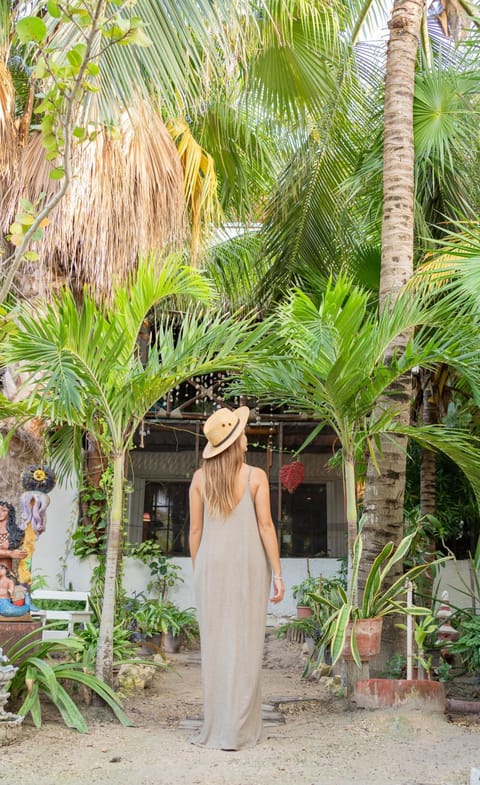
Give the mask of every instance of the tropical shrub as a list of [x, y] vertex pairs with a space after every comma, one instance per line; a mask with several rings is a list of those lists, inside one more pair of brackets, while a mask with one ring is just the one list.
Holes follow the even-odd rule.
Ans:
[[170, 633], [175, 636], [183, 634], [189, 639], [198, 635], [198, 627], [194, 611], [192, 608], [182, 610], [172, 603], [166, 602], [159, 600], [148, 600], [140, 605], [136, 613], [137, 628], [144, 636], [149, 637], [158, 634], [162, 634]]
[[88, 732], [88, 727], [86, 721], [72, 695], [73, 691], [66, 685], [82, 685], [98, 695], [110, 708], [117, 719], [125, 726], [135, 725], [124, 712], [120, 699], [113, 689], [102, 680], [83, 669], [82, 657], [85, 647], [84, 641], [77, 636], [56, 640], [38, 641], [38, 630], [29, 633], [4, 651], [10, 664], [18, 669], [10, 682], [10, 701], [16, 713], [27, 718], [29, 714], [36, 728], [42, 726], [42, 698], [47, 698], [58, 710], [66, 725], [81, 732]]
[[[329, 647], [333, 665], [342, 654], [349, 625], [359, 619], [370, 619], [398, 613], [420, 616], [430, 616], [430, 611], [427, 607], [407, 606], [406, 595], [406, 583], [412, 581], [425, 571], [446, 561], [452, 557], [442, 557], [428, 563], [413, 566], [389, 585], [386, 582], [399, 563], [403, 563], [409, 552], [415, 532], [404, 537], [397, 546], [392, 542], [387, 543], [373, 562], [368, 572], [361, 602], [356, 602], [355, 591], [358, 571], [362, 554], [362, 539], [360, 531], [354, 541], [351, 585], [348, 592], [341, 586], [329, 597], [320, 594], [312, 595], [312, 599], [322, 608], [327, 611], [326, 617], [322, 623], [322, 631], [317, 652], [318, 656], [323, 656], [325, 649]], [[351, 653], [359, 668], [360, 662], [354, 628], [351, 637]]]
[[163, 601], [166, 597], [168, 590], [184, 580], [180, 575], [181, 569], [180, 565], [174, 563], [171, 558], [163, 553], [159, 544], [152, 540], [147, 540], [137, 545], [130, 545], [126, 550], [126, 555], [130, 556], [139, 560], [149, 567], [151, 578], [147, 586], [147, 591], [156, 593]]
[[449, 646], [448, 651], [460, 655], [463, 663], [468, 672], [480, 672], [480, 615], [476, 615], [464, 620], [460, 623], [459, 630], [460, 636], [454, 643]]

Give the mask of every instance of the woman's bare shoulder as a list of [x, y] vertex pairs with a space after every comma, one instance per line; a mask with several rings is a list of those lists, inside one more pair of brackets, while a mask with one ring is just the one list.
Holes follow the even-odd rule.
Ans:
[[200, 487], [203, 483], [203, 472], [201, 468], [199, 468], [194, 472], [191, 483], [191, 487]]
[[257, 486], [267, 481], [267, 476], [265, 471], [259, 467], [250, 466], [250, 483], [255, 486]]

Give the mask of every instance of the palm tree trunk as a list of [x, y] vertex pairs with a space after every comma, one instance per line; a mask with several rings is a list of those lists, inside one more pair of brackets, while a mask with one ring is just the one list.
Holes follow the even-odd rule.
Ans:
[[[422, 517], [428, 515], [434, 516], [436, 511], [436, 452], [423, 447], [421, 454], [420, 479], [420, 513]], [[422, 421], [426, 426], [438, 423], [438, 409], [432, 388], [432, 372], [421, 368], [420, 375], [422, 387]], [[432, 602], [433, 594], [433, 574], [427, 572], [420, 583], [421, 591], [420, 602], [428, 606]], [[432, 561], [436, 550], [437, 544], [435, 537], [431, 535], [425, 534], [425, 552], [424, 557], [426, 561]]]
[[381, 303], [388, 296], [396, 296], [412, 275], [413, 266], [414, 212], [414, 163], [413, 108], [414, 82], [419, 33], [426, 0], [395, 0], [390, 23], [390, 36], [387, 53], [385, 88], [383, 182], [382, 251], [380, 289]]
[[[423, 447], [421, 455], [420, 478], [420, 511], [421, 515], [435, 515], [436, 509], [436, 452]], [[422, 421], [424, 425], [431, 425], [438, 423], [438, 407], [436, 404], [433, 375], [430, 370], [420, 369], [419, 377], [421, 386], [422, 400]]]
[[[348, 586], [351, 586], [353, 555], [353, 547], [357, 532], [357, 526], [358, 522], [356, 493], [355, 470], [355, 464], [353, 458], [345, 458], [343, 467], [344, 477], [344, 492], [346, 504], [347, 533], [348, 553]], [[357, 602], [358, 586], [353, 586], [352, 588], [354, 595], [354, 602]]]
[[121, 547], [121, 535], [123, 508], [123, 494], [125, 454], [121, 452], [113, 456], [113, 481], [112, 502], [109, 527], [105, 568], [104, 589], [95, 672], [96, 676], [111, 684], [112, 680], [113, 650], [113, 633], [115, 613], [115, 599], [118, 569]]
[[[385, 90], [383, 187], [384, 191], [382, 234], [382, 258], [380, 287], [381, 307], [388, 307], [387, 297], [394, 298], [411, 277], [413, 269], [414, 213], [414, 164], [413, 109], [415, 67], [420, 27], [426, 0], [395, 0], [390, 23], [390, 35], [387, 54]], [[367, 570], [380, 549], [389, 540], [400, 541], [403, 531], [403, 506], [406, 466], [406, 439], [384, 439], [379, 459], [380, 477], [370, 460], [367, 472], [365, 496], [364, 557], [359, 575], [360, 590], [364, 585]], [[409, 376], [397, 382], [394, 401], [399, 408], [398, 418], [408, 424], [411, 393], [411, 381]], [[384, 642], [387, 655], [395, 633], [393, 626], [387, 625], [387, 638]], [[390, 346], [391, 353], [406, 344], [409, 335], [402, 335], [396, 346]]]

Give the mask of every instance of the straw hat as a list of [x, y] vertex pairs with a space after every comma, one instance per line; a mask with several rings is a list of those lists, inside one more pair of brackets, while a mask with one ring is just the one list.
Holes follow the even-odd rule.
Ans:
[[206, 446], [203, 451], [203, 458], [207, 459], [215, 456], [222, 452], [232, 445], [243, 432], [249, 416], [249, 408], [245, 405], [233, 411], [227, 408], [222, 408], [218, 410], [207, 419], [204, 425], [204, 433], [208, 441]]

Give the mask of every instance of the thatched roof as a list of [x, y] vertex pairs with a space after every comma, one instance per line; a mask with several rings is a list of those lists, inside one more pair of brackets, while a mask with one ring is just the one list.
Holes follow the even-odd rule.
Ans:
[[11, 173], [17, 145], [15, 128], [14, 123], [14, 90], [10, 74], [5, 64], [0, 59], [0, 194], [1, 192], [2, 184]]
[[[123, 279], [134, 268], [139, 255], [154, 250], [170, 250], [183, 242], [185, 233], [183, 171], [175, 146], [159, 115], [144, 103], [140, 102], [131, 112], [123, 115], [119, 134], [113, 134], [107, 129], [100, 130], [94, 141], [74, 145], [72, 165], [73, 178], [69, 191], [50, 215], [50, 224], [44, 231], [44, 238], [34, 246], [40, 255], [40, 262], [36, 264], [35, 277], [48, 287], [57, 282], [67, 282], [77, 292], [86, 282], [101, 297], [109, 297], [115, 282]], [[5, 195], [0, 208], [1, 231], [6, 232], [14, 218], [21, 197], [33, 202], [44, 192], [48, 198], [60, 186], [48, 176], [53, 164], [46, 161], [40, 135], [34, 134], [20, 156], [18, 173]]]

